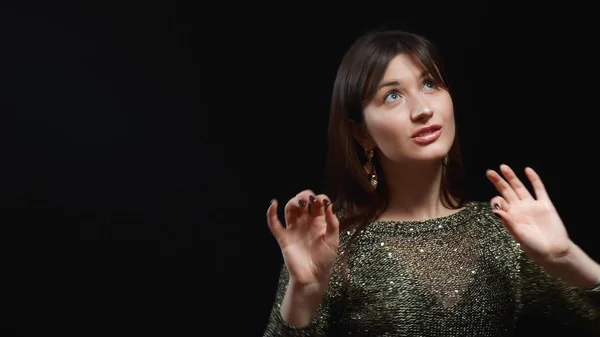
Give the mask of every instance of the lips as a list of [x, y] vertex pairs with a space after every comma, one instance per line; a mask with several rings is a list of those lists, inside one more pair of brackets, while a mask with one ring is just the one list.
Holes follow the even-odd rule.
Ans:
[[440, 137], [442, 133], [442, 129], [440, 125], [432, 125], [425, 127], [421, 128], [414, 133], [412, 139], [415, 143], [422, 146], [430, 144], [436, 141]]
[[424, 127], [421, 128], [414, 133], [412, 137], [414, 138], [423, 137], [435, 132], [441, 129], [441, 125], [440, 125], [434, 124], [436, 125], [432, 125]]

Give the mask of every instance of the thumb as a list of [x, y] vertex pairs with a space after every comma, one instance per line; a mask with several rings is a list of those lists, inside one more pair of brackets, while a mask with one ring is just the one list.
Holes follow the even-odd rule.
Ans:
[[268, 226], [276, 240], [280, 241], [285, 231], [284, 227], [280, 221], [278, 217], [277, 212], [278, 201], [275, 199], [273, 199], [268, 209], [266, 214]]

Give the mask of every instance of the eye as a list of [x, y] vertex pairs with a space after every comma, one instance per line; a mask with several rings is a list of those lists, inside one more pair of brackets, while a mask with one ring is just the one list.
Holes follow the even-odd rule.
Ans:
[[432, 90], [437, 88], [437, 87], [436, 83], [432, 80], [430, 79], [426, 79], [428, 80], [425, 80], [423, 85], [424, 85], [425, 90]]
[[385, 96], [384, 101], [387, 102], [394, 102], [401, 98], [400, 94], [396, 91], [392, 91]]

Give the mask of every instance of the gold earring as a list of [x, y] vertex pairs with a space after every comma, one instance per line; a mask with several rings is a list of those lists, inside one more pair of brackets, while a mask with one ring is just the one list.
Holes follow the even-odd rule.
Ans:
[[366, 172], [371, 184], [373, 188], [377, 188], [377, 175], [375, 167], [372, 162], [372, 159], [374, 155], [374, 150], [375, 149], [371, 148], [369, 150], [365, 149], [365, 156], [367, 157], [367, 161], [364, 165], [364, 168]]

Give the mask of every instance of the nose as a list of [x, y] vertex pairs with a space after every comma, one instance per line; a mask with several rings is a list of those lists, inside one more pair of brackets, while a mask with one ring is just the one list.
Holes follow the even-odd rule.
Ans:
[[421, 98], [419, 101], [418, 99], [415, 105], [414, 104], [413, 112], [411, 115], [411, 119], [414, 121], [425, 120], [429, 119], [433, 114], [433, 111], [427, 101]]

